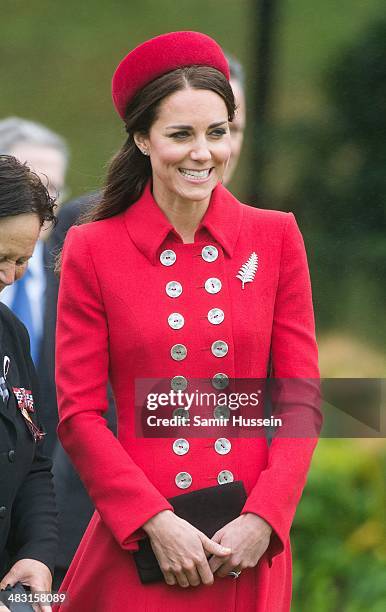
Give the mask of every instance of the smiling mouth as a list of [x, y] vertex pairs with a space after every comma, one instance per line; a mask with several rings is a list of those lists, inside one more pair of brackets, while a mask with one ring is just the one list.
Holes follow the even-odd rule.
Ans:
[[192, 181], [196, 181], [199, 182], [204, 181], [209, 178], [209, 176], [213, 168], [211, 168], [203, 170], [196, 170], [181, 168], [178, 169], [179, 172], [183, 177], [188, 179]]

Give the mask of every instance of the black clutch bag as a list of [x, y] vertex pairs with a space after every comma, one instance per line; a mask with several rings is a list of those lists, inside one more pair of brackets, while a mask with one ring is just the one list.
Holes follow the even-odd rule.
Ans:
[[[168, 500], [173, 507], [176, 515], [187, 521], [210, 538], [222, 527], [239, 516], [247, 498], [246, 492], [242, 480], [202, 489], [173, 497]], [[151, 545], [149, 537], [139, 541], [139, 550], [133, 554], [140, 580], [143, 584], [147, 584], [160, 581], [164, 579]]]

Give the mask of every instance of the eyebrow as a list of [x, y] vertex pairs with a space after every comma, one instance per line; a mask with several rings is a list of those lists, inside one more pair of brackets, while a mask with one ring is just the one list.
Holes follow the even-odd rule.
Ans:
[[[13, 255], [13, 254], [8, 252], [0, 251], [0, 258], [4, 259], [8, 261], [12, 261]], [[27, 261], [31, 259], [33, 254], [29, 255], [22, 255], [15, 260], [13, 261], [25, 260]]]
[[[166, 129], [193, 129], [193, 126], [189, 125], [183, 125], [182, 124], [178, 125], [166, 126]], [[213, 123], [210, 125], [209, 126], [210, 129], [217, 127], [218, 127], [227, 123], [228, 123], [226, 119], [225, 121], [221, 121]]]

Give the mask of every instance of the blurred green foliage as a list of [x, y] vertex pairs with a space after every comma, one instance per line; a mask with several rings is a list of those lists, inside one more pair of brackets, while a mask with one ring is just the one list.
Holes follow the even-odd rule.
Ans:
[[386, 453], [382, 442], [380, 447], [375, 441], [353, 441], [321, 440], [316, 451], [306, 490], [296, 516], [292, 531], [292, 542], [294, 557], [294, 609], [303, 612], [383, 612], [386, 608], [386, 523], [385, 519], [386, 503]]
[[248, 3], [243, 0], [197, 0], [193, 3], [188, 0], [111, 0], [107, 2], [100, 0], [67, 0], [63, 2], [48, 0], [0, 0], [0, 74], [1, 80], [0, 117], [15, 115], [42, 122], [68, 139], [72, 156], [69, 172], [68, 181], [73, 197], [95, 189], [104, 179], [106, 163], [125, 140], [123, 124], [113, 108], [110, 91], [111, 78], [116, 65], [128, 51], [147, 38], [169, 31], [183, 29], [201, 30], [217, 39], [231, 52], [245, 62], [247, 53], [245, 45]]
[[267, 179], [266, 190], [274, 201], [295, 213], [306, 239], [314, 290], [314, 296], [319, 328], [335, 327], [372, 340], [384, 348], [386, 337], [386, 319], [384, 315], [384, 306], [386, 302], [386, 285], [384, 281], [386, 273], [386, 209], [384, 197], [386, 184], [386, 21], [377, 21], [368, 26], [355, 40], [340, 50], [323, 72], [320, 90], [324, 97], [323, 112], [319, 117], [307, 117], [283, 124], [269, 126], [265, 138], [272, 143], [269, 155], [274, 158], [278, 143], [292, 154], [292, 172], [284, 190], [279, 193], [271, 189], [271, 179]]

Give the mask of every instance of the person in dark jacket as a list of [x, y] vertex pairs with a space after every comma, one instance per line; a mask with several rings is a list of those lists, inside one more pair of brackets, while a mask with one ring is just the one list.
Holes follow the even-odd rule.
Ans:
[[[46, 434], [43, 445], [43, 452], [51, 457], [56, 443], [57, 411], [54, 365], [56, 310], [56, 278], [50, 263], [48, 243], [51, 227], [44, 226], [28, 266], [28, 273], [21, 282], [17, 282], [4, 289], [0, 295], [0, 301], [6, 304], [26, 326], [30, 337], [31, 353], [38, 375], [41, 393], [41, 404], [40, 415], [44, 423]], [[19, 117], [10, 117], [0, 119], [0, 154], [13, 156], [19, 161], [25, 164], [39, 176], [51, 196], [55, 197], [56, 215], [60, 208], [60, 204], [66, 197], [65, 181], [69, 158], [69, 149], [63, 137], [42, 124]], [[26, 298], [20, 303], [20, 290]]]
[[[40, 402], [37, 376], [30, 354], [30, 344], [27, 329], [4, 304], [0, 304], [0, 590], [20, 582], [29, 587], [33, 593], [50, 591], [57, 547], [57, 517], [51, 471], [51, 461], [40, 452], [45, 432], [39, 418]], [[25, 274], [42, 226], [54, 219], [53, 209], [54, 203], [37, 175], [11, 156], [0, 155], [0, 291]], [[36, 610], [44, 610], [38, 604]]]

